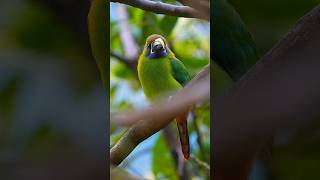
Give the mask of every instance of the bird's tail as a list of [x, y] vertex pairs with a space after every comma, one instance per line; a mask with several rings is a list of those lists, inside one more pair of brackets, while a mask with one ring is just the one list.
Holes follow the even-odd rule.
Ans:
[[184, 156], [184, 157], [187, 161], [189, 158], [190, 153], [189, 144], [189, 138], [187, 124], [187, 120], [188, 112], [176, 117], [176, 121], [179, 133], [180, 140], [181, 144], [182, 152]]

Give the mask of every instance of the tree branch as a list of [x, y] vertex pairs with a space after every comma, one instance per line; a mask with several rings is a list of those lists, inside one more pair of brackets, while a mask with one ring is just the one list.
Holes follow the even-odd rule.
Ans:
[[134, 59], [134, 58], [138, 57], [139, 49], [130, 30], [130, 25], [129, 27], [128, 19], [127, 6], [120, 4], [121, 5], [117, 6], [117, 12], [116, 10], [119, 19], [118, 23], [119, 27], [120, 37], [122, 44], [126, 57], [128, 57], [128, 60]]
[[110, 172], [110, 177], [117, 177], [117, 179], [121, 179], [132, 180], [138, 180], [138, 178], [137, 177], [133, 177], [123, 170], [111, 166], [110, 169], [111, 169]]
[[[160, 117], [173, 117], [178, 114], [182, 114], [180, 111], [184, 112], [191, 107], [188, 105], [184, 105], [185, 102], [192, 105], [196, 102], [201, 102], [207, 100], [210, 93], [209, 89], [210, 83], [210, 64], [208, 64], [185, 86], [183, 90], [176, 94], [170, 101], [160, 103], [153, 106], [156, 108], [126, 113], [116, 114], [111, 117], [111, 123], [120, 126], [130, 126], [135, 124], [139, 121], [143, 119], [150, 119]], [[199, 92], [195, 94], [189, 94], [197, 90], [199, 90]], [[178, 109], [179, 113], [175, 113], [173, 109]], [[180, 104], [182, 108], [186, 106], [186, 109], [180, 110]], [[174, 115], [170, 114], [172, 111]], [[183, 97], [185, 99], [179, 99]], [[162, 113], [169, 113], [169, 114], [164, 114]], [[157, 109], [156, 111], [153, 109]], [[198, 87], [196, 86], [201, 85]]]
[[173, 5], [165, 3], [160, 2], [156, 2], [148, 0], [111, 0], [111, 2], [117, 2], [129, 5], [144, 10], [153, 12], [159, 14], [164, 14], [174, 16], [190, 18], [197, 18], [207, 20], [209, 20], [209, 17], [205, 17], [200, 13], [196, 10], [192, 8], [187, 6], [183, 6]]
[[213, 147], [215, 168], [214, 173], [214, 179], [220, 180], [225, 179], [248, 179], [248, 175], [254, 158], [262, 144], [270, 137], [278, 133], [290, 131], [312, 125], [314, 119], [319, 117], [320, 95], [320, 73], [319, 69], [320, 65], [320, 6], [318, 6], [300, 20], [287, 36], [282, 40], [272, 49], [228, 92], [224, 96], [214, 97], [213, 130]]
[[117, 165], [121, 163], [123, 159], [125, 159], [138, 144], [169, 124], [175, 116], [184, 112], [194, 105], [194, 104], [208, 100], [210, 95], [210, 65], [207, 65], [184, 89], [172, 97], [169, 102], [160, 103], [159, 105], [155, 105], [154, 108], [142, 111], [138, 111], [120, 115], [116, 115], [111, 117], [111, 122], [122, 125], [130, 125], [134, 124], [123, 136], [110, 151], [110, 159], [111, 163]]
[[120, 55], [116, 53], [111, 51], [110, 54], [111, 57], [113, 57], [119, 61], [124, 64], [128, 67], [134, 72], [137, 74], [137, 65], [138, 61], [137, 58], [131, 59], [128, 58]]
[[200, 160], [194, 156], [192, 155], [190, 155], [190, 159], [194, 161], [197, 165], [203, 167], [207, 174], [210, 174], [210, 165], [205, 162]]
[[198, 1], [190, 0], [179, 0], [182, 4], [193, 8], [199, 12], [200, 12], [203, 17], [207, 17], [208, 20], [210, 17], [210, 0], [196, 0]]

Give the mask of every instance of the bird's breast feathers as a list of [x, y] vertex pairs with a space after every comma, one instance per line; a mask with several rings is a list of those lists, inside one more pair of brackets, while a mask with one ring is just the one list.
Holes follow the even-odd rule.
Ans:
[[171, 67], [169, 58], [147, 59], [149, 58], [141, 58], [139, 59], [138, 70], [139, 80], [140, 80], [143, 90], [145, 94], [148, 99], [153, 101], [159, 98], [164, 96], [168, 96], [182, 88], [181, 86], [174, 78], [171, 71]]

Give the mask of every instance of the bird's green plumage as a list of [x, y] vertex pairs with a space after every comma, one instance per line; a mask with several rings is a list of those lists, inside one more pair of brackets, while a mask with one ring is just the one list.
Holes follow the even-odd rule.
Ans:
[[156, 99], [178, 90], [181, 89], [181, 85], [177, 82], [171, 74], [170, 63], [169, 59], [167, 58], [163, 58], [155, 60], [149, 60], [145, 58], [141, 58], [143, 59], [140, 59], [139, 68], [139, 77], [142, 87], [147, 98], [152, 101]]
[[181, 89], [190, 79], [189, 74], [182, 62], [175, 58], [174, 54], [171, 51], [168, 57], [161, 58], [155, 59], [147, 59], [145, 50], [139, 58], [138, 71], [139, 79], [141, 83], [142, 87], [147, 98], [151, 101], [155, 101], [164, 96], [170, 95], [175, 92]]
[[[143, 51], [139, 58], [138, 67], [138, 74], [141, 85], [144, 92], [149, 101], [153, 102], [161, 100], [163, 98], [168, 98], [168, 96], [172, 95], [181, 89], [190, 80], [190, 76], [188, 72], [182, 62], [178, 60], [170, 49], [167, 45], [166, 40], [162, 36], [154, 34], [148, 37]], [[185, 159], [188, 159], [190, 154], [189, 138], [187, 125], [187, 121], [188, 111], [184, 112], [175, 117], [177, 125], [180, 138], [182, 152]]]
[[211, 14], [213, 21], [213, 31], [212, 35], [213, 41], [213, 60], [225, 70], [230, 76], [234, 80], [239, 79], [243, 74], [247, 72], [250, 67], [258, 60], [258, 55], [256, 47], [252, 37], [245, 25], [238, 14], [233, 7], [229, 4], [227, 0], [214, 0], [212, 9]]
[[188, 72], [182, 62], [174, 57], [172, 58], [170, 58], [170, 59], [172, 74], [177, 81], [183, 86], [184, 86], [189, 82], [191, 78]]

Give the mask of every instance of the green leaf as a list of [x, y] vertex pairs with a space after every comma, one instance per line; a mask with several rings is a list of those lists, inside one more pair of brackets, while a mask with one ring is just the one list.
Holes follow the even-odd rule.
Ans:
[[103, 0], [93, 0], [91, 4], [90, 10], [88, 16], [88, 28], [90, 39], [91, 46], [93, 55], [98, 65], [99, 71], [100, 69], [101, 76], [107, 95], [110, 95], [108, 94], [109, 78], [108, 71], [110, 67], [109, 68], [110, 65], [107, 56], [108, 48], [109, 50], [107, 39], [107, 31], [108, 33], [107, 24], [107, 1]]
[[208, 102], [206, 103], [205, 103], [199, 107], [195, 108], [194, 112], [196, 117], [195, 121], [197, 121], [199, 125], [204, 125], [208, 127], [210, 130], [210, 103]]
[[112, 74], [119, 78], [129, 80], [134, 80], [135, 76], [135, 75], [132, 71], [131, 69], [130, 69], [125, 65], [121, 63], [117, 63], [112, 70]]
[[165, 179], [176, 180], [177, 178], [176, 172], [175, 169], [174, 162], [169, 150], [164, 138], [163, 135], [161, 135], [156, 142], [153, 149], [152, 166], [152, 170], [157, 180], [158, 179]]
[[163, 31], [163, 36], [168, 37], [172, 34], [171, 33], [173, 30], [178, 20], [178, 18], [173, 16], [164, 16], [160, 22], [160, 26], [162, 31]]
[[175, 0], [162, 0], [162, 2], [167, 3], [175, 3], [177, 1]]
[[159, 26], [159, 21], [157, 15], [153, 13], [147, 12], [145, 12], [143, 22], [144, 20], [143, 26], [141, 27], [143, 31], [142, 34], [142, 39], [143, 43], [144, 43], [148, 36], [152, 34], [161, 34], [162, 32]]

